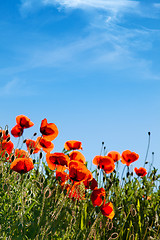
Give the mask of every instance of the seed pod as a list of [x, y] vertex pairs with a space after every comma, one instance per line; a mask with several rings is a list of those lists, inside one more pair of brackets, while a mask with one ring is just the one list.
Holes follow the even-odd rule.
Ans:
[[10, 137], [8, 137], [6, 141], [9, 142], [10, 141]]
[[13, 162], [15, 158], [15, 156], [13, 154], [11, 157], [11, 162]]
[[9, 132], [8, 129], [5, 131], [5, 135], [7, 136]]
[[42, 152], [40, 152], [39, 157], [41, 159], [43, 155], [42, 156]]

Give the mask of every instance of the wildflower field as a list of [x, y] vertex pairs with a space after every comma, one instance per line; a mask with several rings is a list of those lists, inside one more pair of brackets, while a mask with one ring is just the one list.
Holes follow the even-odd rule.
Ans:
[[[83, 154], [83, 142], [69, 139], [62, 147], [62, 152], [54, 152], [54, 140], [59, 134], [57, 126], [53, 123], [48, 123], [46, 118], [41, 121], [40, 126], [39, 133], [33, 133], [30, 139], [24, 139], [24, 132], [35, 124], [29, 118], [23, 115], [16, 116], [16, 124], [10, 131], [7, 126], [0, 130], [0, 239], [60, 239], [86, 240], [93, 239], [98, 240], [102, 239], [137, 240], [160, 239], [160, 208], [159, 204], [160, 200], [160, 175], [153, 164], [154, 156], [153, 152], [151, 159], [147, 160], [148, 148], [144, 161], [139, 169], [134, 166], [134, 162], [139, 159], [139, 154], [126, 149], [121, 154], [115, 150], [107, 153], [103, 142], [101, 153], [97, 153], [94, 159], [90, 159], [93, 163], [95, 167], [94, 171], [88, 169], [86, 160]], [[120, 165], [124, 167], [121, 176], [118, 170]], [[17, 142], [17, 146], [13, 145], [13, 137]]]

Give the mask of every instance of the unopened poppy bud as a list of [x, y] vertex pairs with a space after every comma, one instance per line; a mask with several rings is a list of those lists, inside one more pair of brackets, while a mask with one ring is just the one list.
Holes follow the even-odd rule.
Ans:
[[67, 194], [67, 190], [65, 188], [63, 192], [64, 192], [64, 196], [65, 195]]
[[123, 179], [124, 180], [125, 180], [124, 176]]
[[39, 172], [37, 168], [36, 173], [37, 176]]
[[116, 172], [115, 168], [113, 172], [116, 173]]
[[147, 160], [145, 163], [146, 164], [148, 164]]
[[99, 164], [97, 168], [98, 168], [99, 171], [100, 168]]
[[6, 151], [5, 156], [7, 158], [9, 156], [7, 152]]
[[103, 177], [103, 182], [105, 182], [105, 177]]
[[149, 131], [148, 133], [149, 137], [151, 133]]
[[104, 142], [102, 142], [102, 145], [104, 145]]
[[27, 139], [26, 139], [22, 142], [25, 143], [26, 143]]
[[152, 179], [153, 179], [154, 182], [156, 180], [156, 176], [154, 175]]
[[33, 164], [35, 164], [36, 160], [34, 158], [33, 160]]
[[5, 135], [7, 136], [9, 132], [8, 129], [5, 131]]
[[106, 148], [106, 146], [104, 146], [104, 151]]
[[32, 149], [30, 149], [30, 154], [32, 154], [34, 150]]
[[34, 133], [33, 136], [36, 136], [37, 134], [38, 133]]
[[30, 174], [28, 174], [27, 179], [31, 178], [30, 177]]
[[0, 138], [1, 138], [3, 134], [1, 130], [0, 134]]
[[12, 154], [11, 161], [12, 162], [13, 162], [15, 158], [14, 154], [13, 156]]
[[127, 179], [128, 178], [130, 174], [128, 171], [126, 177], [127, 175]]
[[132, 171], [130, 175], [133, 176], [133, 172]]
[[9, 142], [10, 141], [10, 137], [8, 137], [6, 141]]
[[40, 152], [39, 157], [41, 159], [43, 155], [42, 156], [42, 152]]

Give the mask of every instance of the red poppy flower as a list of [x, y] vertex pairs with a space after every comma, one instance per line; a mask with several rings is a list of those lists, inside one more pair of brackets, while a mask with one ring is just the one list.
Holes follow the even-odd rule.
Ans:
[[55, 152], [57, 153], [47, 153], [46, 156], [46, 160], [48, 164], [48, 167], [52, 170], [53, 170], [59, 166], [64, 166], [68, 167], [69, 161], [70, 161], [68, 155], [66, 155], [63, 153], [59, 153]]
[[83, 182], [85, 186], [86, 189], [90, 189], [93, 190], [98, 187], [98, 184], [96, 180], [95, 179], [94, 177], [92, 180], [88, 180], [88, 179], [84, 181]]
[[138, 160], [139, 156], [137, 153], [133, 152], [129, 151], [131, 150], [126, 150], [124, 151], [123, 152], [121, 158], [122, 158], [121, 161], [122, 163], [127, 165], [128, 166], [135, 161]]
[[71, 141], [66, 141], [64, 145], [64, 148], [69, 151], [70, 150], [78, 149], [82, 149], [82, 143], [79, 141], [73, 140], [69, 140]]
[[71, 180], [75, 182], [79, 182], [84, 181], [88, 179], [92, 180], [93, 177], [92, 174], [83, 163], [76, 161], [70, 161], [69, 166], [69, 176]]
[[104, 200], [106, 195], [105, 190], [104, 188], [98, 188], [100, 189], [96, 188], [95, 188], [91, 194], [91, 200], [94, 207], [97, 206], [101, 206]]
[[116, 151], [111, 151], [106, 155], [110, 157], [115, 161], [113, 162], [115, 162], [119, 161], [121, 157], [120, 153]]
[[85, 164], [86, 162], [84, 155], [80, 152], [78, 151], [73, 151], [69, 153], [70, 160], [80, 161], [81, 162]]
[[147, 174], [147, 170], [145, 168], [141, 167], [139, 169], [135, 167], [134, 170], [137, 175], [141, 177], [143, 177]]
[[51, 152], [53, 150], [54, 146], [54, 144], [52, 142], [45, 139], [41, 137], [38, 137], [36, 141], [36, 144], [37, 148], [41, 149], [41, 147], [43, 151], [47, 153]]
[[95, 156], [93, 160], [93, 164], [97, 165], [98, 167], [99, 165], [99, 163], [101, 159], [102, 161], [103, 157], [104, 156], [98, 155], [96, 156]]
[[42, 120], [40, 128], [40, 132], [42, 133], [44, 139], [45, 138], [47, 140], [51, 141], [55, 139], [58, 135], [58, 130], [57, 126], [53, 123], [47, 123], [47, 119], [46, 118]]
[[29, 158], [29, 154], [24, 150], [20, 149], [15, 149], [15, 153], [14, 154], [16, 158]]
[[22, 136], [23, 132], [23, 128], [21, 126], [17, 125], [16, 125], [11, 129], [11, 133], [14, 137], [18, 137]]
[[33, 162], [31, 158], [17, 158], [11, 163], [10, 167], [11, 169], [19, 173], [26, 173], [28, 172], [34, 168]]
[[[8, 141], [2, 141], [0, 144], [0, 154], [2, 154], [1, 157], [4, 157], [5, 155], [6, 152], [9, 156], [11, 154], [14, 147], [13, 143], [11, 141], [7, 142]], [[7, 160], [10, 158], [8, 157], [5, 159]]]
[[33, 149], [33, 154], [38, 153], [39, 152], [41, 148], [37, 147], [37, 142], [33, 140], [29, 139], [27, 140], [26, 141], [27, 150], [30, 152], [31, 149]]
[[115, 167], [114, 160], [111, 158], [107, 156], [104, 156], [104, 157], [100, 159], [99, 163], [99, 167], [105, 171], [105, 173], [109, 174], [110, 173], [114, 171]]
[[31, 122], [31, 120], [27, 117], [24, 115], [20, 115], [16, 117], [17, 126], [18, 124], [22, 129], [23, 127], [23, 129], [32, 127], [34, 124], [35, 123]]
[[113, 207], [113, 204], [111, 202], [105, 203], [105, 200], [104, 202], [100, 208], [101, 211], [103, 215], [109, 218], [109, 219], [113, 219], [114, 215], [115, 215]]

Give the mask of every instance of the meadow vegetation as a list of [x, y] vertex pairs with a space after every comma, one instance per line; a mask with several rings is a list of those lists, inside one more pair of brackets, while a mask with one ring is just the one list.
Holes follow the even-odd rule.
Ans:
[[[80, 141], [70, 140], [64, 144], [62, 152], [53, 152], [54, 146], [53, 141], [59, 135], [57, 126], [53, 123], [48, 123], [46, 118], [41, 121], [38, 137], [34, 133], [32, 139], [23, 139], [24, 131], [34, 125], [29, 118], [23, 115], [16, 116], [16, 125], [9, 131], [7, 126], [0, 130], [0, 239], [14, 239], [18, 240], [25, 239], [38, 239], [79, 240], [87, 240], [91, 239], [100, 240], [116, 239], [123, 240], [139, 240], [160, 239], [160, 208], [159, 204], [160, 200], [160, 175], [153, 164], [154, 156], [153, 152], [151, 159], [147, 163], [147, 154], [144, 160], [144, 164], [141, 168], [133, 170], [134, 164], [139, 158], [138, 154], [129, 150], [124, 150], [121, 154], [116, 151], [107, 153], [103, 142], [101, 154], [96, 156], [92, 159], [95, 169], [91, 172], [87, 167], [87, 163], [83, 153], [82, 144]], [[17, 146], [15, 147], [11, 138], [17, 138]], [[119, 170], [120, 164], [124, 166], [123, 172], [120, 175]]]

